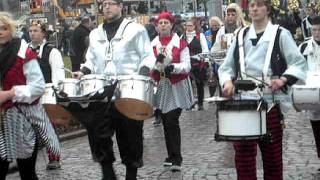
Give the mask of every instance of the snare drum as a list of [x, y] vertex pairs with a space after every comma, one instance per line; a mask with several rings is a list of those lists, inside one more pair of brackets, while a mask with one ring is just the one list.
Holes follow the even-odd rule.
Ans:
[[72, 117], [72, 115], [64, 109], [64, 108], [57, 104], [55, 93], [53, 89], [53, 84], [51, 83], [47, 83], [46, 85], [45, 92], [40, 99], [40, 102], [43, 106], [50, 120], [53, 124], [57, 124], [66, 125]]
[[153, 115], [153, 106], [154, 86], [154, 82], [149, 77], [138, 75], [130, 75], [126, 76], [119, 76], [118, 81], [118, 87], [117, 91], [115, 95], [116, 96], [115, 105], [118, 111], [127, 117], [136, 120], [145, 120]]
[[306, 85], [293, 85], [292, 88], [292, 99], [293, 105], [296, 110], [296, 111], [307, 110], [320, 110], [320, 87], [314, 87]]
[[102, 75], [94, 74], [89, 74], [81, 77], [80, 82], [80, 87], [81, 95], [85, 95], [96, 92], [103, 89], [106, 85], [111, 85], [110, 80], [108, 80], [106, 76]]
[[217, 101], [217, 131], [215, 135], [216, 141], [229, 141], [242, 140], [261, 139], [267, 136], [266, 128], [266, 118], [267, 104], [261, 101], [255, 100], [226, 100], [224, 101]]
[[69, 96], [67, 97], [72, 97], [80, 95], [79, 94], [79, 80], [71, 78], [66, 78], [58, 85], [59, 91], [61, 91], [67, 94]]

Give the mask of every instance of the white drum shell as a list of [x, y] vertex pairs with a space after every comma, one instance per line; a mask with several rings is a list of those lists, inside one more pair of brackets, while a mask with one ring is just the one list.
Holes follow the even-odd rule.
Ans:
[[59, 90], [67, 94], [69, 96], [67, 97], [72, 97], [80, 95], [79, 94], [79, 88], [78, 86], [79, 80], [71, 78], [67, 78], [63, 80], [62, 83], [59, 84]]
[[[219, 135], [228, 136], [254, 136], [265, 135], [266, 133], [266, 110], [257, 111], [255, 110], [243, 110], [239, 111], [235, 110], [236, 111], [230, 110], [219, 110], [218, 113], [218, 133]], [[260, 118], [261, 116], [261, 120], [260, 122]]]
[[320, 87], [314, 87], [303, 85], [294, 85], [292, 88], [292, 99], [294, 107], [297, 111], [306, 110], [320, 110]]
[[110, 81], [104, 76], [102, 75], [91, 74], [87, 75], [83, 75], [85, 76], [81, 77], [80, 84], [81, 95], [85, 95], [96, 92], [103, 89], [106, 85], [110, 84]]
[[116, 95], [116, 99], [127, 98], [135, 99], [143, 101], [147, 103], [151, 106], [153, 105], [154, 87], [154, 82], [148, 77], [139, 75], [135, 75], [133, 76], [119, 76], [118, 81], [119, 79], [118, 87]]
[[53, 83], [47, 83], [45, 89], [45, 93], [41, 96], [40, 101], [41, 104], [56, 104], [56, 97], [54, 91], [52, 87], [53, 87]]

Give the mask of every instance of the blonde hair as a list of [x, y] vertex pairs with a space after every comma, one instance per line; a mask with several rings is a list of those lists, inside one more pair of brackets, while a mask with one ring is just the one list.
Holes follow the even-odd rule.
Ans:
[[211, 21], [214, 21], [218, 23], [220, 28], [223, 24], [220, 18], [216, 16], [214, 16], [210, 18], [209, 22], [210, 28], [212, 26]]
[[228, 9], [234, 9], [236, 11], [237, 17], [237, 25], [238, 27], [245, 26], [246, 24], [245, 20], [244, 19], [242, 11], [239, 5], [235, 3], [232, 3], [227, 6], [226, 14], [228, 11]]
[[17, 28], [18, 28], [20, 23], [19, 23], [13, 19], [11, 14], [7, 12], [1, 11], [0, 12], [0, 20], [3, 24], [8, 25], [12, 36], [17, 36]]

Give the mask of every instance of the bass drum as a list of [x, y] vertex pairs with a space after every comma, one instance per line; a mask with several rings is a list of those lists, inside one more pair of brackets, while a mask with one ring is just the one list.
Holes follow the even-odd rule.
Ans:
[[131, 119], [136, 120], [145, 120], [149, 118], [153, 115], [153, 106], [154, 86], [154, 82], [149, 77], [138, 75], [130, 75], [126, 76], [118, 76], [118, 87], [115, 94], [115, 106], [120, 113]]

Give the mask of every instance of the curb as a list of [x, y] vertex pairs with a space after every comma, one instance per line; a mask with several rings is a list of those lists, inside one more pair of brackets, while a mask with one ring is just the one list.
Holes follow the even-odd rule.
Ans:
[[[72, 139], [79, 137], [81, 137], [87, 135], [87, 131], [85, 129], [82, 129], [72, 132], [61, 135], [58, 137], [60, 142], [66, 141]], [[11, 163], [10, 163], [9, 167], [8, 174], [10, 174], [14, 173], [18, 171], [18, 167], [16, 163], [16, 161], [15, 161]]]

